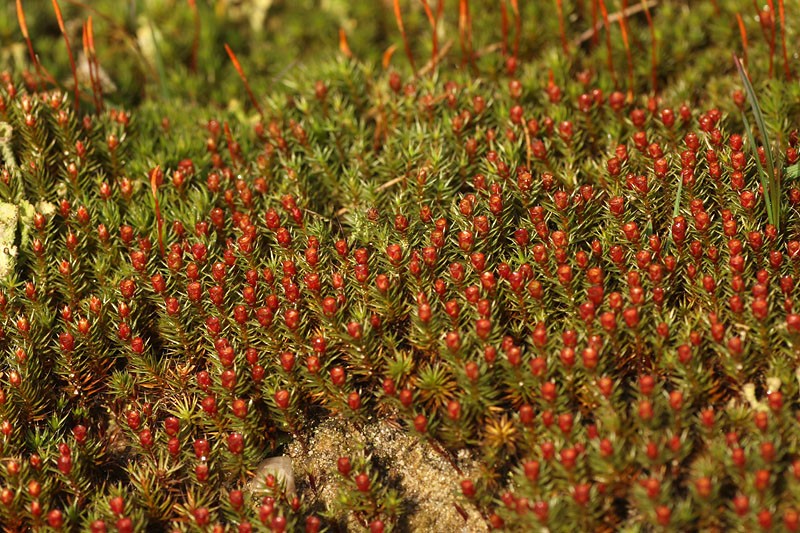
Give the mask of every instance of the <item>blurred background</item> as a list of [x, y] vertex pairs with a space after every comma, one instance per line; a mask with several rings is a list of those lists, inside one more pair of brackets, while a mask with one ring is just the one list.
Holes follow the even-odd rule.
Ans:
[[[380, 64], [388, 48], [395, 47], [390, 68], [410, 73], [395, 15], [393, 0], [58, 0], [78, 65], [82, 60], [82, 27], [92, 16], [97, 54], [105, 75], [107, 99], [131, 106], [148, 97], [181, 97], [201, 104], [226, 102], [233, 97], [242, 98], [242, 86], [223, 48], [226, 42], [236, 52], [257, 91], [266, 89], [340, 53], [339, 31], [343, 30], [355, 59]], [[767, 70], [767, 45], [759, 19], [759, 4], [743, 0], [605, 0], [609, 15], [612, 59], [619, 73], [625, 71], [627, 58], [618, 17], [627, 8], [631, 50], [635, 61], [637, 91], [649, 89], [651, 38], [644, 7], [654, 16], [660, 88], [669, 87], [676, 97], [689, 100], [715, 91], [715, 77], [732, 73], [731, 53], [743, 48], [736, 15], [740, 15], [749, 34], [750, 55], [761, 58], [750, 70]], [[554, 64], [573, 74], [586, 67], [607, 64], [606, 39], [596, 0], [563, 0], [564, 30], [571, 52], [564, 55], [556, 0], [518, 0], [520, 31], [517, 38], [513, 0], [442, 0], [442, 15], [437, 25], [438, 48], [450, 47], [442, 62], [462, 66], [458, 19], [467, 8], [478, 72], [489, 77], [504, 70], [500, 51], [505, 19], [508, 47], [517, 42], [521, 62], [529, 72], [545, 76]], [[21, 0], [32, 42], [43, 66], [64, 86], [72, 84], [67, 53], [51, 0]], [[15, 0], [5, 0], [0, 7], [0, 69], [18, 71], [30, 68], [26, 45], [19, 27]], [[423, 0], [396, 0], [418, 68], [430, 60], [433, 37]], [[797, 43], [796, 25], [789, 25], [788, 43]], [[787, 5], [787, 16], [796, 16], [797, 5]], [[712, 17], [729, 22], [724, 24], [705, 24]], [[596, 40], [591, 32], [594, 20], [600, 28]], [[440, 0], [426, 0], [434, 13]]]

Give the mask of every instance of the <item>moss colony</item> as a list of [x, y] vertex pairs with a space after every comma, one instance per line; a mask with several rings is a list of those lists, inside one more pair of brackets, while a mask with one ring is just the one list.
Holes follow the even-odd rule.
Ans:
[[[429, 2], [359, 7], [393, 23], [398, 54], [355, 47], [347, 32], [325, 34], [325, 49], [289, 74], [266, 76], [253, 67], [272, 41], [229, 47], [207, 40], [212, 22], [220, 42], [237, 29], [204, 3], [175, 6], [175, 19], [193, 21], [169, 49], [151, 24], [155, 72], [139, 94], [104, 94], [101, 75], [123, 80], [100, 47], [116, 34], [92, 30], [89, 7], [27, 6], [29, 20], [52, 21], [41, 42], [20, 16], [14, 39], [38, 55], [11, 66], [0, 78], [0, 271], [0, 522], [7, 531], [478, 531], [494, 528], [510, 531], [797, 531], [800, 526], [800, 311], [794, 304], [800, 267], [800, 201], [797, 124], [800, 112], [798, 4], [772, 0], [755, 8], [747, 1]], [[77, 88], [57, 80], [73, 78], [67, 59], [47, 64], [66, 44], [52, 33], [75, 48]], [[220, 63], [217, 72], [198, 67], [208, 54]], [[288, 25], [302, 23], [278, 3]], [[118, 52], [123, 67], [133, 52]]]

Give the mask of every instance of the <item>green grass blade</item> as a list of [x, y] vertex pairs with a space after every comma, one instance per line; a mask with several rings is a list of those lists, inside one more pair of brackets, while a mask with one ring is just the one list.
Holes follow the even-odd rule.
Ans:
[[756, 146], [755, 140], [752, 135], [749, 122], [745, 114], [743, 114], [743, 119], [747, 136], [748, 143], [757, 166], [757, 172], [763, 188], [763, 193], [766, 204], [767, 214], [769, 223], [777, 226], [775, 222], [775, 214], [773, 210], [773, 205], [771, 196], [770, 185], [768, 178], [759, 158]]
[[681, 176], [679, 176], [678, 185], [674, 204], [673, 213], [672, 219], [674, 220], [679, 215], [680, 211], [680, 203], [682, 192], [682, 185], [683, 180]]
[[[780, 215], [781, 211], [780, 206], [780, 182], [776, 174], [774, 159], [766, 125], [761, 111], [755, 91], [738, 57], [734, 56], [734, 60], [742, 82], [755, 119], [755, 124], [759, 131], [764, 149], [767, 169], [766, 169], [768, 180], [769, 188], [765, 187], [765, 198], [770, 194], [771, 200], [768, 205], [771, 204], [770, 213], [772, 213], [772, 219], [771, 223], [779, 230]], [[761, 164], [755, 146], [754, 138], [750, 137], [756, 154], [757, 163], [761, 173]], [[748, 130], [748, 135], [751, 135], [750, 128], [745, 116], [745, 124]]]

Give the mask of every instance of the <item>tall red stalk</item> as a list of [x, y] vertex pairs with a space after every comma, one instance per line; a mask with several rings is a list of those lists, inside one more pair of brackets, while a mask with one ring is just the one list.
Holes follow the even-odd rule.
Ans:
[[151, 191], [154, 201], [155, 211], [157, 226], [157, 236], [160, 252], [163, 258], [165, 252], [164, 244], [163, 241], [163, 218], [160, 210], [160, 206], [157, 193], [158, 185], [158, 177], [161, 173], [160, 166], [156, 166], [150, 173], [150, 179]]
[[467, 59], [471, 64], [473, 60], [472, 47], [472, 32], [471, 17], [469, 7], [469, 0], [459, 0], [459, 35], [462, 52], [462, 64], [467, 63]]
[[557, 12], [558, 12], [559, 26], [560, 36], [564, 53], [568, 53], [568, 40], [567, 42], [565, 23], [563, 9], [563, 0], [556, 0]]
[[339, 46], [340, 52], [344, 55], [349, 58], [353, 58], [353, 54], [350, 48], [348, 43], [346, 34], [343, 28], [339, 28]]
[[617, 80], [613, 64], [613, 56], [610, 31], [610, 24], [607, 9], [604, 0], [598, 0], [603, 22], [604, 28], [606, 32], [606, 42], [608, 66], [614, 84], [617, 85]]
[[18, 23], [24, 38], [25, 39], [30, 57], [38, 76], [37, 87], [42, 78], [41, 69], [30, 38], [22, 5], [21, 0], [16, 0], [16, 8]]
[[194, 29], [194, 33], [192, 47], [192, 51], [190, 63], [190, 68], [192, 72], [197, 72], [200, 32], [200, 24], [199, 11], [196, 4], [196, 0], [188, 0], [189, 7], [192, 11]]
[[76, 113], [79, 109], [80, 101], [80, 93], [77, 70], [72, 52], [68, 35], [65, 26], [62, 14], [57, 0], [52, 0], [52, 4], [55, 12], [58, 24], [66, 45], [74, 82], [75, 104]]
[[792, 80], [793, 76], [792, 75], [787, 51], [786, 40], [785, 6], [784, 4], [784, 0], [778, 0], [781, 29], [781, 41], [783, 60], [785, 76], [786, 76], [787, 80]]
[[658, 71], [657, 46], [657, 38], [653, 19], [646, 0], [641, 0], [641, 3], [644, 9], [651, 37], [651, 80], [653, 93], [657, 95], [658, 87], [657, 89]]
[[403, 41], [405, 52], [415, 76], [416, 74], [416, 68], [410, 46], [404, 26], [400, 7], [399, 0], [393, 0], [393, 6], [395, 18]]
[[[437, 34], [438, 18], [437, 14], [434, 14], [429, 5], [427, 0], [421, 0], [427, 17], [432, 29], [432, 50], [431, 63], [434, 71], [435, 70], [438, 52], [438, 36]], [[441, 6], [442, 0], [438, 0]]]
[[625, 47], [628, 71], [628, 100], [632, 102], [634, 91], [634, 69], [627, 28], [627, 12], [628, 2], [627, 0], [623, 0], [622, 5], [622, 15], [619, 20], [624, 47]]
[[501, 19], [501, 52], [504, 58], [507, 56], [507, 45], [509, 29], [509, 25], [507, 9], [505, 4], [505, 0], [499, 0], [500, 11]]
[[518, 0], [511, 0], [512, 10], [514, 12], [515, 20], [515, 37], [513, 49], [513, 57], [517, 59], [519, 52], [519, 47], [522, 29], [521, 26], [522, 23], [518, 4]]
[[743, 50], [743, 62], [746, 69], [748, 66], [748, 56], [747, 52], [748, 48], [748, 38], [746, 28], [743, 20], [740, 14], [738, 13], [736, 14]]
[[263, 119], [265, 117], [262, 109], [252, 91], [245, 73], [240, 64], [236, 56], [227, 43], [225, 43], [224, 46], [234, 67], [242, 80], [249, 97], [254, 106]]

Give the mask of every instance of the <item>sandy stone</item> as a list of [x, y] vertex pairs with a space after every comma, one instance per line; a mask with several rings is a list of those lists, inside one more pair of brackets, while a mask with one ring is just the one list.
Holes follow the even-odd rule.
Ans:
[[[458, 473], [451, 463], [426, 442], [382, 420], [373, 420], [360, 427], [343, 420], [331, 419], [320, 424], [312, 433], [306, 451], [297, 440], [290, 445], [289, 454], [293, 460], [295, 475], [303, 481], [313, 477], [316, 490], [312, 490], [307, 480], [297, 485], [300, 493], [311, 501], [316, 501], [329, 510], [336, 498], [336, 482], [327, 475], [334, 475], [338, 458], [344, 456], [352, 456], [362, 449], [372, 457], [374, 463], [387, 468], [390, 476], [396, 482], [393, 486], [407, 504], [395, 531], [465, 533], [488, 531], [486, 524], [476, 509], [465, 505], [460, 495], [460, 481], [475, 474], [477, 470], [477, 462], [466, 453], [460, 454], [455, 463], [462, 473]], [[363, 529], [350, 517], [336, 517], [350, 531], [359, 531]], [[465, 520], [454, 504], [459, 504], [468, 516]]]
[[265, 480], [268, 475], [272, 474], [279, 483], [283, 484], [287, 495], [291, 495], [295, 493], [295, 484], [292, 461], [291, 457], [285, 456], [278, 456], [269, 458], [261, 462], [254, 477], [248, 484], [248, 490], [257, 492], [266, 488], [265, 484]]

